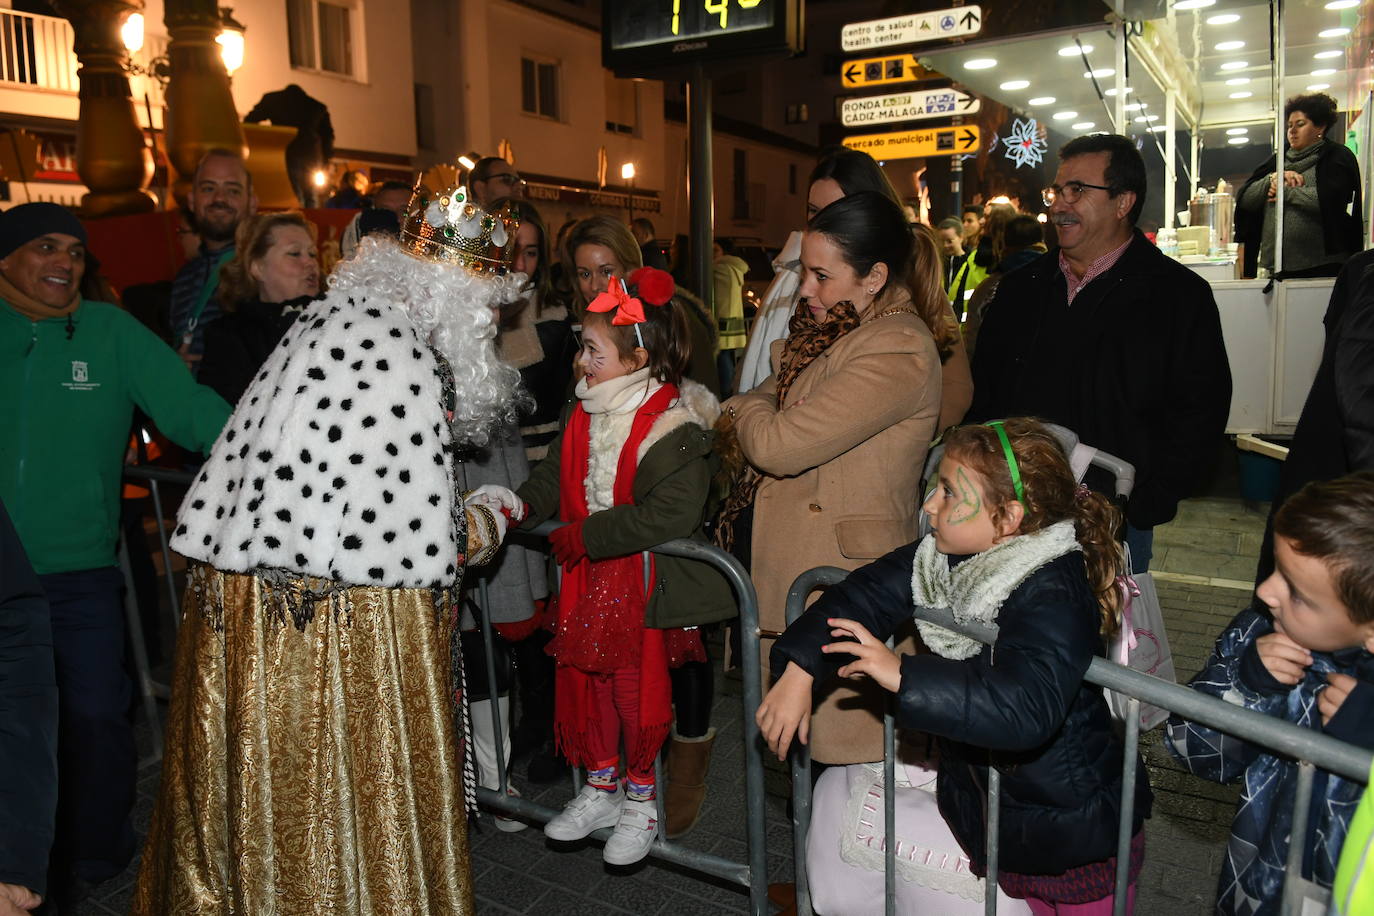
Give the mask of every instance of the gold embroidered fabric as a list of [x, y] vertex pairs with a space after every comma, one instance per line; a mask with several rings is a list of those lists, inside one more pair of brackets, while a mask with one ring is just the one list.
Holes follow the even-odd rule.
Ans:
[[300, 629], [288, 614], [272, 613], [273, 588], [254, 575], [227, 574], [201, 566], [191, 574], [177, 648], [162, 781], [132, 906], [133, 914], [247, 914], [251, 916], [309, 916], [313, 914], [470, 914], [474, 912], [450, 668], [451, 621], [428, 589], [348, 588], [316, 601]]

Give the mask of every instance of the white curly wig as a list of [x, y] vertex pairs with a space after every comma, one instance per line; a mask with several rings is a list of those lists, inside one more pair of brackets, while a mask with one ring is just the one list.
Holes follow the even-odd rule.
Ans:
[[355, 257], [340, 263], [330, 280], [330, 293], [389, 299], [404, 310], [420, 334], [450, 362], [455, 384], [455, 410], [452, 424], [453, 434], [458, 441], [480, 447], [488, 443], [494, 428], [514, 421], [521, 400], [519, 372], [498, 360], [495, 344], [497, 330], [493, 309], [518, 299], [527, 280], [523, 273], [511, 273], [504, 276], [479, 276], [457, 265], [422, 260], [405, 253], [394, 239], [376, 233], [361, 240]]

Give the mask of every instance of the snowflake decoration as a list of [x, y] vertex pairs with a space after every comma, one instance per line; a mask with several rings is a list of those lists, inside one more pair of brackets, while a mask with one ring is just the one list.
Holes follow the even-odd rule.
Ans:
[[1040, 165], [1049, 145], [1041, 135], [1036, 119], [1014, 119], [1011, 135], [1001, 138], [1006, 149], [1005, 156], [1013, 162], [1017, 168]]

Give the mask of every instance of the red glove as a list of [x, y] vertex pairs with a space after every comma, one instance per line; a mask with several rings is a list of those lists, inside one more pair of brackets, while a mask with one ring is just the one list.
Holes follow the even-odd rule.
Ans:
[[553, 555], [556, 561], [566, 569], [573, 566], [587, 555], [582, 533], [583, 521], [577, 521], [563, 526], [553, 531], [549, 537]]

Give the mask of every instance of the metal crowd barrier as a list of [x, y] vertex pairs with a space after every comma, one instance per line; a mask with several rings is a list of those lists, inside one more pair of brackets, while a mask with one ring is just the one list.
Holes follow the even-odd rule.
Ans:
[[[749, 888], [751, 914], [762, 916], [768, 912], [765, 837], [765, 801], [762, 754], [763, 748], [754, 716], [762, 697], [757, 596], [751, 579], [735, 558], [708, 543], [678, 538], [643, 552], [646, 586], [649, 574], [650, 553], [681, 557], [704, 562], [716, 567], [732, 586], [739, 605], [743, 702], [742, 717], [745, 763], [745, 821], [748, 861], [743, 863], [670, 842], [661, 834], [667, 821], [663, 810], [665, 783], [660, 762], [656, 762], [659, 834], [648, 855]], [[544, 825], [562, 811], [507, 795], [507, 766], [499, 708], [495, 664], [487, 667], [500, 784], [498, 789], [477, 788], [478, 801], [503, 814], [512, 814]], [[480, 614], [484, 646], [490, 659], [493, 651], [490, 614]], [[544, 537], [561, 525], [548, 521], [527, 533]], [[613, 831], [603, 827], [590, 836], [604, 842]], [[486, 581], [478, 580], [482, 606], [486, 606]], [[580, 791], [580, 780], [574, 768], [574, 787]]]
[[[662, 834], [665, 823], [661, 761], [657, 763], [659, 833], [648, 855], [748, 888], [752, 916], [764, 916], [768, 912], [765, 837], [765, 799], [761, 742], [754, 714], [762, 698], [757, 596], [752, 581], [737, 560], [717, 548], [699, 541], [677, 539], [643, 552], [647, 583], [650, 552], [702, 561], [716, 567], [733, 587], [740, 609], [743, 705], [742, 719], [745, 760], [745, 801], [748, 860], [742, 863], [667, 841]], [[126, 624], [133, 650], [144, 709], [152, 728], [153, 753], [139, 762], [142, 767], [157, 763], [163, 755], [162, 723], [156, 699], [168, 697], [168, 687], [153, 680], [148, 664], [127, 549], [121, 541], [119, 559], [126, 586]], [[507, 767], [495, 664], [486, 665], [499, 775], [499, 788], [477, 787], [478, 800], [490, 810], [544, 824], [562, 811], [508, 795]], [[145, 466], [126, 466], [124, 477], [147, 485], [151, 491], [174, 625], [180, 626], [180, 604], [172, 574], [172, 556], [165, 528], [159, 483], [191, 484], [192, 473]], [[479, 614], [487, 659], [493, 658], [493, 633], [488, 613]], [[548, 522], [531, 531], [518, 534], [545, 537], [559, 525]], [[484, 609], [487, 603], [487, 583], [479, 578], [479, 600]], [[604, 842], [613, 831], [604, 827], [591, 835]], [[580, 790], [580, 778], [573, 770], [574, 788]]]
[[[1183, 686], [1157, 679], [1101, 658], [1093, 658], [1084, 680], [1129, 697], [1125, 725], [1121, 813], [1116, 861], [1114, 916], [1124, 916], [1126, 910], [1135, 785], [1138, 756], [1139, 704], [1145, 702], [1296, 759], [1300, 766], [1290, 836], [1306, 836], [1315, 769], [1319, 768], [1359, 783], [1367, 783], [1374, 752], [1257, 712], [1241, 708]], [[806, 844], [811, 812], [810, 750], [795, 743], [792, 754], [796, 894], [798, 916], [810, 916], [812, 911], [806, 871]], [[895, 785], [895, 726], [891, 702], [884, 714], [884, 793], [885, 911], [890, 916], [895, 913], [895, 793], [888, 788]], [[995, 767], [988, 767], [987, 874], [984, 884], [984, 909], [991, 916], [996, 913], [1000, 775]], [[849, 573], [828, 565], [807, 570], [795, 580], [787, 596], [786, 617], [789, 624], [804, 612], [806, 599], [815, 589], [841, 582]], [[997, 637], [997, 628], [957, 623], [949, 614], [916, 607], [914, 615], [990, 645]], [[1290, 843], [1286, 865], [1286, 879], [1300, 874], [1303, 854], [1302, 844]], [[1298, 913], [1299, 898], [1290, 880], [1285, 887], [1283, 913]]]

